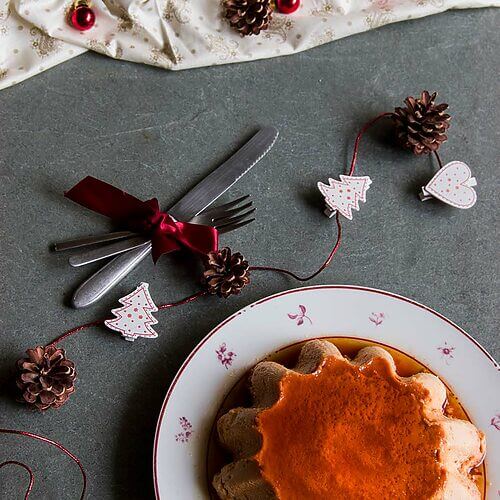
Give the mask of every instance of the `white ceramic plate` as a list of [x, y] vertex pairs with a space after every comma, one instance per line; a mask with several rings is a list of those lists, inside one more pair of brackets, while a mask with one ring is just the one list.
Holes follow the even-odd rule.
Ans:
[[153, 462], [156, 498], [163, 500], [171, 499], [184, 500], [209, 498], [206, 474], [206, 456], [211, 428], [216, 414], [225, 396], [241, 376], [260, 360], [278, 349], [305, 339], [329, 336], [356, 337], [376, 341], [396, 348], [415, 358], [441, 377], [458, 397], [474, 423], [486, 433], [487, 447], [486, 471], [487, 483], [487, 498], [496, 498], [500, 493], [500, 387], [499, 366], [477, 342], [458, 326], [438, 313], [409, 299], [383, 291], [354, 286], [333, 285], [304, 288], [286, 291], [261, 300], [241, 310], [221, 323], [200, 342], [181, 367], [169, 389], [162, 407], [156, 431]]

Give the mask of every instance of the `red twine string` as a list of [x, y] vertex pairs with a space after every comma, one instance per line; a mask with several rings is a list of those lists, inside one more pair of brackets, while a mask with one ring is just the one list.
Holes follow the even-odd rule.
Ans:
[[[86, 491], [87, 481], [86, 474], [80, 460], [62, 445], [59, 443], [50, 439], [27, 431], [23, 431], [0, 428], [0, 433], [19, 435], [27, 437], [47, 443], [59, 449], [75, 462], [79, 467], [83, 480], [82, 492], [79, 500], [83, 500]], [[28, 499], [34, 483], [34, 477], [33, 473], [29, 467], [21, 462], [13, 461], [8, 461], [0, 464], [0, 468], [8, 464], [14, 464], [22, 467], [26, 469], [30, 476], [30, 482], [25, 494], [25, 500]]]
[[436, 151], [434, 151], [434, 154], [436, 158], [440, 169], [444, 168], [443, 167], [442, 161], [438, 152]]
[[[266, 271], [275, 272], [287, 275], [298, 281], [303, 282], [308, 281], [314, 278], [322, 272], [329, 266], [340, 246], [342, 235], [342, 228], [338, 211], [335, 217], [337, 228], [337, 238], [333, 248], [324, 262], [317, 270], [308, 276], [302, 277], [287, 269], [267, 266], [252, 266], [248, 269], [252, 271]], [[348, 174], [350, 176], [354, 175], [358, 154], [360, 141], [366, 131], [381, 119], [392, 116], [391, 112], [384, 112], [367, 122], [359, 131], [355, 139], [350, 167]], [[102, 319], [87, 323], [76, 327], [67, 331], [50, 342], [47, 346], [53, 346], [71, 336], [83, 330], [103, 324], [106, 319]], [[207, 295], [207, 291], [201, 291], [176, 302], [163, 304], [158, 306], [158, 310], [163, 310], [192, 302], [203, 296]], [[436, 151], [436, 156], [441, 166], [441, 161]]]
[[389, 117], [394, 114], [390, 112], [385, 112], [378, 115], [374, 118], [368, 122], [361, 128], [356, 137], [353, 150], [353, 154], [349, 171], [348, 175], [351, 176], [354, 174], [356, 164], [360, 141], [364, 133], [372, 126], [376, 123], [383, 118]]
[[[264, 271], [277, 272], [291, 277], [301, 282], [309, 281], [317, 276], [329, 266], [340, 246], [342, 238], [342, 227], [338, 210], [335, 217], [337, 228], [337, 239], [327, 258], [317, 270], [308, 276], [302, 277], [289, 270], [280, 268], [265, 266], [253, 266], [249, 268], [252, 271]], [[81, 472], [83, 479], [83, 484], [81, 500], [83, 500], [86, 489], [87, 480], [86, 475], [80, 460], [60, 444], [48, 438], [25, 431], [21, 431], [5, 429], [0, 429], [0, 433], [15, 434], [36, 439], [49, 444], [58, 448], [74, 461], [78, 466]], [[392, 113], [381, 113], [363, 126], [358, 133], [354, 143], [353, 154], [348, 175], [352, 176], [355, 170], [359, 148], [360, 141], [365, 132], [373, 125], [383, 118], [392, 116]], [[79, 332], [95, 326], [104, 324], [105, 319], [100, 319], [72, 328], [54, 339], [46, 346], [54, 346], [69, 337]], [[192, 302], [203, 296], [209, 294], [205, 289], [175, 302], [162, 304], [158, 306], [158, 310], [163, 310]], [[10, 464], [22, 467], [29, 473], [30, 481], [25, 494], [25, 500], [28, 499], [34, 483], [34, 475], [31, 469], [26, 465], [20, 462], [14, 461], [7, 461], [0, 464], [0, 468]], [[436, 158], [441, 168], [442, 164], [439, 155], [435, 152]]]
[[250, 267], [250, 271], [268, 271], [275, 272], [287, 275], [301, 282], [309, 281], [321, 273], [325, 269], [328, 267], [337, 251], [340, 246], [342, 235], [342, 228], [340, 220], [338, 210], [335, 217], [337, 228], [337, 239], [335, 244], [333, 248], [327, 258], [317, 271], [308, 276], [304, 277], [299, 276], [293, 272], [282, 268], [271, 267], [267, 266], [254, 266]]
[[103, 324], [105, 320], [96, 320], [94, 321], [80, 325], [71, 329], [57, 337], [49, 343], [46, 347], [50, 346], [54, 346], [58, 343], [75, 334], [86, 329]]
[[[52, 340], [46, 347], [50, 346], [54, 346], [60, 342], [73, 335], [79, 332], [87, 329], [92, 327], [102, 325], [106, 319], [112, 319], [110, 318], [96, 320], [85, 324], [80, 325], [69, 330]], [[194, 301], [208, 293], [205, 291], [201, 291], [182, 299], [176, 302], [162, 304], [158, 306], [158, 310], [163, 310], [177, 306], [186, 304]]]
[[173, 307], [186, 304], [194, 301], [203, 296], [207, 295], [207, 291], [203, 290], [185, 298], [173, 303], [161, 304], [163, 305], [158, 306], [158, 310], [164, 310]]
[[[335, 215], [337, 227], [337, 239], [333, 248], [327, 258], [317, 271], [305, 277], [301, 277], [291, 271], [281, 268], [262, 266], [256, 266], [250, 267], [250, 270], [257, 271], [271, 271], [287, 275], [301, 282], [309, 281], [317, 276], [329, 266], [338, 249], [339, 249], [342, 237], [342, 228], [338, 210]], [[391, 112], [385, 112], [380, 114], [365, 124], [360, 130], [357, 135], [354, 143], [353, 154], [348, 175], [351, 176], [354, 174], [356, 165], [359, 148], [359, 144], [362, 137], [367, 130], [381, 119], [392, 116]]]
[[0, 469], [5, 466], [8, 465], [15, 465], [19, 466], [23, 468], [28, 472], [29, 476], [29, 483], [25, 493], [24, 499], [27, 500], [33, 488], [34, 482], [34, 475], [30, 467], [25, 464], [24, 463], [13, 460], [9, 460], [2, 463], [0, 463]]

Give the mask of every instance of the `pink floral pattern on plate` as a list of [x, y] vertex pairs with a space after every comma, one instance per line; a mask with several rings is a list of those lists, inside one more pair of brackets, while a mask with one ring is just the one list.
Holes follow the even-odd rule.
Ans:
[[381, 312], [372, 312], [370, 316], [369, 315], [369, 320], [375, 324], [375, 326], [378, 326], [383, 323], [383, 322], [385, 318], [385, 313]]
[[192, 429], [192, 425], [189, 420], [185, 417], [184, 416], [179, 418], [179, 424], [182, 430], [183, 431], [175, 435], [175, 438], [176, 442], [180, 442], [185, 443], [189, 441], [193, 433]]
[[491, 418], [490, 424], [497, 430], [500, 430], [500, 413], [498, 414]]
[[450, 360], [454, 358], [453, 353], [454, 349], [456, 348], [451, 346], [445, 341], [443, 346], [438, 347], [437, 350], [441, 352], [442, 356], [442, 358], [445, 362], [446, 364], [450, 364]]
[[215, 352], [219, 361], [220, 361], [221, 365], [227, 369], [232, 365], [234, 359], [237, 355], [233, 352], [232, 351], [228, 351], [226, 344], [227, 343], [222, 343], [219, 348]]
[[288, 317], [292, 320], [295, 320], [297, 325], [300, 326], [305, 323], [304, 322], [306, 319], [312, 326], [312, 321], [309, 316], [306, 315], [307, 309], [304, 305], [299, 305], [299, 310], [301, 311], [297, 314], [288, 313]]

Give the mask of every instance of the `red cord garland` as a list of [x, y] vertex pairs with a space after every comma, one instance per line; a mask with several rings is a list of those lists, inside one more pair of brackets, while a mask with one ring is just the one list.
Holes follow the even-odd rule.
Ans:
[[50, 346], [54, 346], [58, 343], [75, 334], [86, 329], [103, 324], [105, 320], [97, 320], [90, 322], [73, 328], [64, 333], [57, 337], [49, 343], [46, 347]]
[[8, 465], [15, 465], [19, 466], [23, 468], [28, 472], [29, 476], [29, 483], [25, 493], [24, 500], [27, 500], [33, 488], [34, 482], [34, 475], [30, 467], [25, 464], [24, 463], [13, 460], [9, 460], [2, 463], [0, 463], [0, 469], [5, 466]]
[[203, 296], [207, 295], [207, 291], [203, 290], [185, 298], [173, 303], [161, 304], [163, 305], [158, 306], [158, 310], [162, 310], [177, 306], [186, 304], [194, 301]]
[[[107, 318], [93, 321], [73, 328], [69, 330], [52, 340], [46, 347], [50, 346], [54, 346], [58, 343], [75, 334], [86, 329], [103, 324]], [[168, 303], [162, 304], [158, 306], [158, 310], [162, 310], [177, 306], [186, 304], [194, 301], [202, 296], [206, 295], [208, 293], [205, 291], [201, 291], [192, 295], [173, 303]]]
[[439, 167], [440, 169], [443, 168], [443, 164], [439, 154], [438, 151], [434, 151], [434, 154], [438, 162]]
[[[340, 246], [342, 235], [342, 228], [338, 211], [335, 216], [337, 227], [337, 238], [335, 243], [327, 258], [319, 268], [310, 275], [303, 277], [299, 276], [293, 272], [286, 269], [267, 266], [252, 266], [248, 269], [252, 271], [268, 271], [281, 273], [289, 276], [301, 282], [309, 281], [317, 276], [329, 266]], [[383, 118], [391, 117], [393, 113], [385, 112], [378, 115], [363, 126], [358, 133], [355, 139], [352, 158], [348, 175], [352, 176], [355, 170], [361, 138], [368, 129]], [[94, 326], [98, 326], [104, 323], [104, 319], [87, 323], [76, 327], [67, 331], [50, 342], [47, 346], [53, 346], [71, 336], [81, 331]], [[207, 291], [201, 291], [176, 302], [163, 304], [158, 306], [158, 310], [162, 310], [192, 302], [203, 296], [207, 295]], [[441, 165], [439, 156], [436, 151], [436, 157]]]
[[333, 248], [329, 254], [327, 258], [317, 271], [308, 276], [304, 277], [299, 276], [293, 272], [285, 269], [273, 267], [265, 266], [253, 266], [249, 268], [252, 271], [267, 271], [276, 272], [287, 275], [301, 282], [309, 281], [321, 273], [325, 269], [328, 267], [337, 251], [340, 246], [342, 235], [342, 228], [340, 220], [338, 210], [335, 219], [336, 219], [337, 229], [337, 239], [335, 244]]
[[[336, 214], [337, 234], [337, 239], [333, 248], [325, 261], [317, 271], [306, 277], [301, 277], [294, 273], [288, 270], [280, 268], [264, 266], [256, 266], [250, 267], [250, 270], [255, 271], [269, 271], [276, 272], [287, 275], [301, 282], [309, 281], [318, 275], [329, 266], [340, 245], [342, 236], [342, 228], [338, 210]], [[363, 135], [367, 130], [381, 119], [392, 116], [392, 113], [386, 112], [380, 114], [365, 124], [360, 130], [357, 135], [354, 143], [353, 154], [348, 175], [348, 176], [352, 176], [355, 170], [359, 148], [360, 141]]]
[[[20, 435], [41, 441], [49, 444], [59, 449], [75, 462], [79, 467], [83, 480], [82, 492], [79, 500], [83, 500], [86, 491], [87, 481], [86, 474], [80, 460], [62, 445], [48, 438], [27, 431], [23, 431], [1, 428], [0, 429], [0, 433]], [[0, 468], [8, 464], [14, 464], [22, 467], [26, 469], [30, 476], [30, 482], [25, 494], [25, 500], [28, 499], [34, 484], [34, 476], [32, 470], [26, 465], [20, 462], [14, 461], [7, 461], [0, 464]]]
[[[293, 272], [286, 269], [266, 266], [250, 266], [249, 271], [264, 271], [277, 272], [291, 277], [301, 282], [309, 281], [314, 278], [322, 272], [329, 266], [340, 246], [342, 237], [342, 228], [340, 220], [339, 212], [337, 211], [335, 218], [337, 226], [337, 239], [327, 258], [319, 268], [310, 275], [303, 277], [299, 276]], [[60, 444], [48, 438], [25, 431], [20, 431], [0, 428], [0, 433], [15, 434], [36, 439], [49, 444], [58, 448], [73, 460], [78, 466], [81, 472], [83, 479], [83, 484], [82, 493], [80, 498], [83, 500], [86, 489], [87, 480], [85, 472], [79, 459]], [[373, 125], [383, 118], [392, 116], [392, 113], [381, 113], [363, 126], [358, 133], [354, 143], [353, 154], [348, 175], [352, 176], [355, 170], [360, 141], [364, 133]], [[73, 328], [60, 335], [50, 342], [46, 347], [55, 345], [69, 337], [79, 332], [104, 323], [105, 319], [100, 319]], [[158, 310], [163, 310], [192, 302], [203, 296], [209, 294], [205, 289], [182, 299], [176, 302], [162, 304], [158, 306]], [[16, 465], [24, 468], [29, 473], [30, 481], [25, 494], [25, 500], [27, 500], [33, 487], [34, 481], [34, 475], [31, 469], [23, 463], [11, 460], [0, 464], [0, 468], [10, 464]], [[441, 167], [441, 161], [437, 152], [435, 152], [436, 157]]]
[[389, 112], [385, 112], [378, 115], [374, 118], [368, 122], [361, 128], [356, 137], [353, 150], [353, 154], [349, 171], [348, 175], [352, 176], [355, 170], [360, 141], [364, 133], [373, 125], [383, 118], [390, 117], [394, 114]]

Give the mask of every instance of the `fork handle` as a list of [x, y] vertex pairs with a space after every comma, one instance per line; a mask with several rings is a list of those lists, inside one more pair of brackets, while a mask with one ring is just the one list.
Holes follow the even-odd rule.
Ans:
[[141, 246], [116, 257], [104, 266], [79, 286], [74, 293], [72, 299], [72, 306], [78, 309], [86, 307], [94, 303], [98, 300], [115, 286], [145, 258], [151, 251], [152, 246], [150, 241], [148, 241]]

